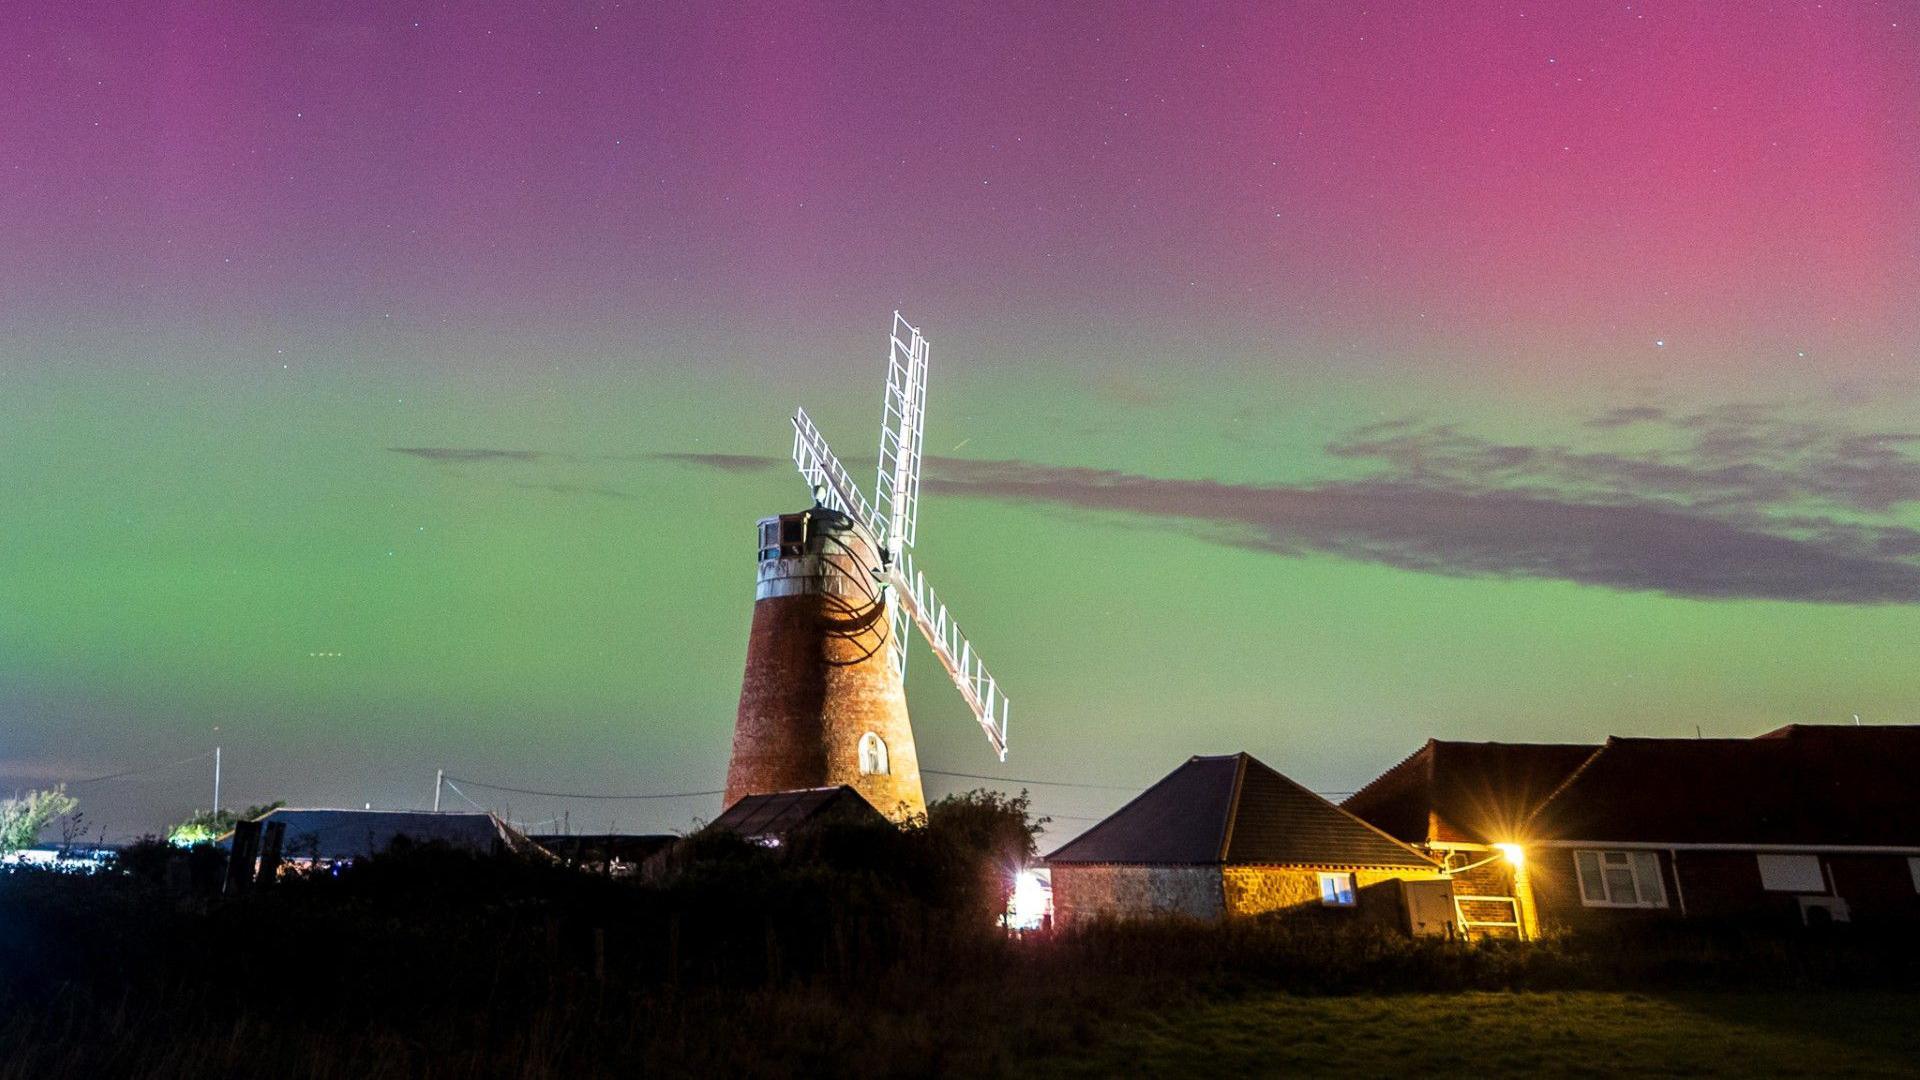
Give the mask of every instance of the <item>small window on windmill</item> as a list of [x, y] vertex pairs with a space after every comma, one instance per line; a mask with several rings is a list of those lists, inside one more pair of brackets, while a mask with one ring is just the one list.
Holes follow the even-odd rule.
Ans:
[[805, 520], [800, 518], [783, 519], [780, 524], [780, 540], [783, 554], [791, 556], [802, 556], [805, 539]]
[[759, 546], [759, 558], [763, 561], [780, 557], [779, 537], [780, 533], [780, 526], [778, 522], [767, 522], [760, 527]]
[[858, 745], [859, 771], [862, 775], [886, 775], [890, 773], [890, 765], [886, 744], [876, 733], [867, 732], [862, 735]]

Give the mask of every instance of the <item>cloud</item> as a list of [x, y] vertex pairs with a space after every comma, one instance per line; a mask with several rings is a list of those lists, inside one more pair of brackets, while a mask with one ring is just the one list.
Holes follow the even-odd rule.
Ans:
[[1657, 407], [1641, 405], [1614, 408], [1585, 422], [1588, 427], [1603, 429], [1615, 429], [1638, 423], [1665, 420], [1667, 415], [1665, 410]]
[[429, 460], [463, 462], [502, 461], [529, 462], [538, 460], [546, 455], [539, 451], [491, 448], [427, 447], [388, 447], [388, 451]]
[[658, 453], [649, 455], [651, 459], [666, 462], [693, 465], [731, 473], [751, 473], [789, 466], [788, 459], [769, 456], [715, 453], [680, 452], [676, 453]]
[[[1588, 445], [1491, 439], [1448, 424], [1401, 418], [1359, 427], [1325, 446], [1328, 457], [1364, 475], [1317, 483], [1270, 485], [1160, 478], [1107, 470], [929, 457], [926, 489], [937, 494], [1128, 514], [1216, 543], [1285, 556], [1318, 553], [1427, 573], [1465, 577], [1556, 580], [1681, 597], [1856, 604], [1920, 604], [1920, 532], [1899, 514], [1920, 499], [1920, 432], [1852, 430], [1797, 421], [1775, 406], [1735, 405], [1695, 412], [1632, 404], [1604, 412], [1572, 428]], [[643, 458], [743, 474], [787, 468], [784, 457], [685, 452], [648, 454]], [[539, 452], [415, 448], [396, 451], [440, 460], [534, 460]], [[549, 483], [524, 485], [556, 492], [629, 497], [613, 489]], [[1656, 436], [1664, 448], [1608, 446], [1627, 432], [1642, 444]]]
[[1318, 553], [1451, 576], [1546, 579], [1704, 599], [1752, 599], [1851, 604], [1920, 603], [1920, 533], [1892, 513], [1920, 499], [1920, 461], [1908, 453], [1920, 436], [1903, 432], [1856, 433], [1790, 421], [1772, 408], [1738, 406], [1678, 416], [1648, 406], [1611, 410], [1584, 427], [1605, 432], [1631, 425], [1658, 425], [1675, 440], [1672, 449], [1623, 451], [1491, 440], [1448, 425], [1401, 419], [1361, 427], [1325, 447], [1331, 457], [1375, 468], [1363, 478], [1302, 485], [1231, 484], [1009, 462], [937, 461], [927, 489], [945, 494], [1145, 515], [1219, 543], [1287, 555]]
[[1774, 515], [1783, 512], [1882, 514], [1920, 500], [1920, 460], [1906, 450], [1920, 444], [1920, 432], [1858, 432], [1793, 420], [1774, 407], [1735, 405], [1679, 416], [1649, 407], [1616, 408], [1584, 425], [1607, 432], [1631, 424], [1651, 428], [1673, 440], [1671, 448], [1656, 450], [1580, 450], [1558, 445], [1513, 445], [1466, 434], [1453, 425], [1421, 425], [1402, 421], [1361, 429], [1327, 446], [1335, 457], [1375, 461], [1404, 479], [1451, 490], [1537, 490], [1591, 501], [1652, 499], [1715, 514]]
[[1217, 542], [1289, 556], [1315, 552], [1449, 576], [1553, 579], [1694, 598], [1742, 598], [1864, 604], [1920, 602], [1920, 567], [1884, 553], [1892, 545], [1920, 543], [1920, 535], [1908, 529], [1872, 535], [1839, 529], [1827, 536], [1798, 538], [1648, 503], [1591, 503], [1519, 493], [1450, 491], [1392, 479], [1300, 486], [1266, 486], [1163, 479], [1099, 470], [1051, 468], [1015, 462], [983, 462], [926, 481], [930, 492], [1138, 514], [1203, 526], [1197, 534]]
[[626, 501], [635, 500], [639, 497], [632, 493], [604, 485], [582, 484], [563, 482], [524, 482], [513, 485], [524, 490], [540, 491], [564, 496], [583, 495]]

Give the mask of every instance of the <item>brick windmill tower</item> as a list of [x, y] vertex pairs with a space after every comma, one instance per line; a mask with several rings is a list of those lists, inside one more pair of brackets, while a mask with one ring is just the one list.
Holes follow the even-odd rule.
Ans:
[[794, 414], [793, 460], [815, 497], [810, 509], [760, 520], [755, 607], [725, 793], [726, 806], [746, 795], [846, 784], [892, 818], [924, 813], [925, 803], [904, 690], [908, 624], [916, 625], [954, 682], [1001, 760], [1005, 759], [1008, 701], [910, 558], [916, 526], [929, 344], [895, 311], [891, 335], [875, 505], [867, 502], [803, 409]]

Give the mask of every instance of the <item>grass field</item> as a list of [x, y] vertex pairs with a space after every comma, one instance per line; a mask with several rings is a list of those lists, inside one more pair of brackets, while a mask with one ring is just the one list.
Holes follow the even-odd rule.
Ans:
[[555, 866], [424, 849], [386, 854], [342, 874], [289, 879], [238, 897], [212, 898], [139, 875], [0, 874], [0, 1078], [281, 1076], [347, 1080], [570, 1077], [1277, 1076], [1920, 1076], [1920, 936], [1897, 927], [1809, 933], [1724, 925], [1652, 926], [1630, 935], [1471, 944], [1293, 920], [1095, 924], [1056, 934], [1009, 940], [985, 918], [975, 863], [890, 829], [871, 837], [820, 834], [813, 855], [737, 844], [661, 883], [619, 881]]
[[1099, 1076], [1144, 1075], [1441, 1076], [1537, 1074], [1555, 1076], [1920, 1076], [1920, 995], [1895, 993], [1688, 993], [1655, 995], [1611, 992], [1472, 993], [1321, 997], [1268, 994], [1203, 1005], [1134, 1021], [1074, 1053], [1032, 1062], [1034, 1075]]

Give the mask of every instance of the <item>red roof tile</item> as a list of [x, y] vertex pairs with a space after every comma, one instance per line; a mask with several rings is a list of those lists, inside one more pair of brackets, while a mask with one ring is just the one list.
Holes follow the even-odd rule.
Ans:
[[1920, 726], [1791, 726], [1751, 739], [1611, 739], [1543, 805], [1528, 824], [1530, 835], [1574, 840], [1702, 843], [1920, 846], [1920, 798], [1915, 798], [1914, 777], [1920, 773]]
[[1194, 757], [1107, 818], [1047, 857], [1051, 864], [1219, 865], [1230, 864], [1330, 866], [1433, 867], [1430, 860], [1251, 757], [1243, 753], [1217, 757]]
[[1520, 744], [1431, 741], [1343, 802], [1342, 807], [1403, 841], [1416, 844], [1434, 842], [1496, 843], [1516, 837], [1529, 816], [1568, 776], [1600, 748], [1587, 744]]

